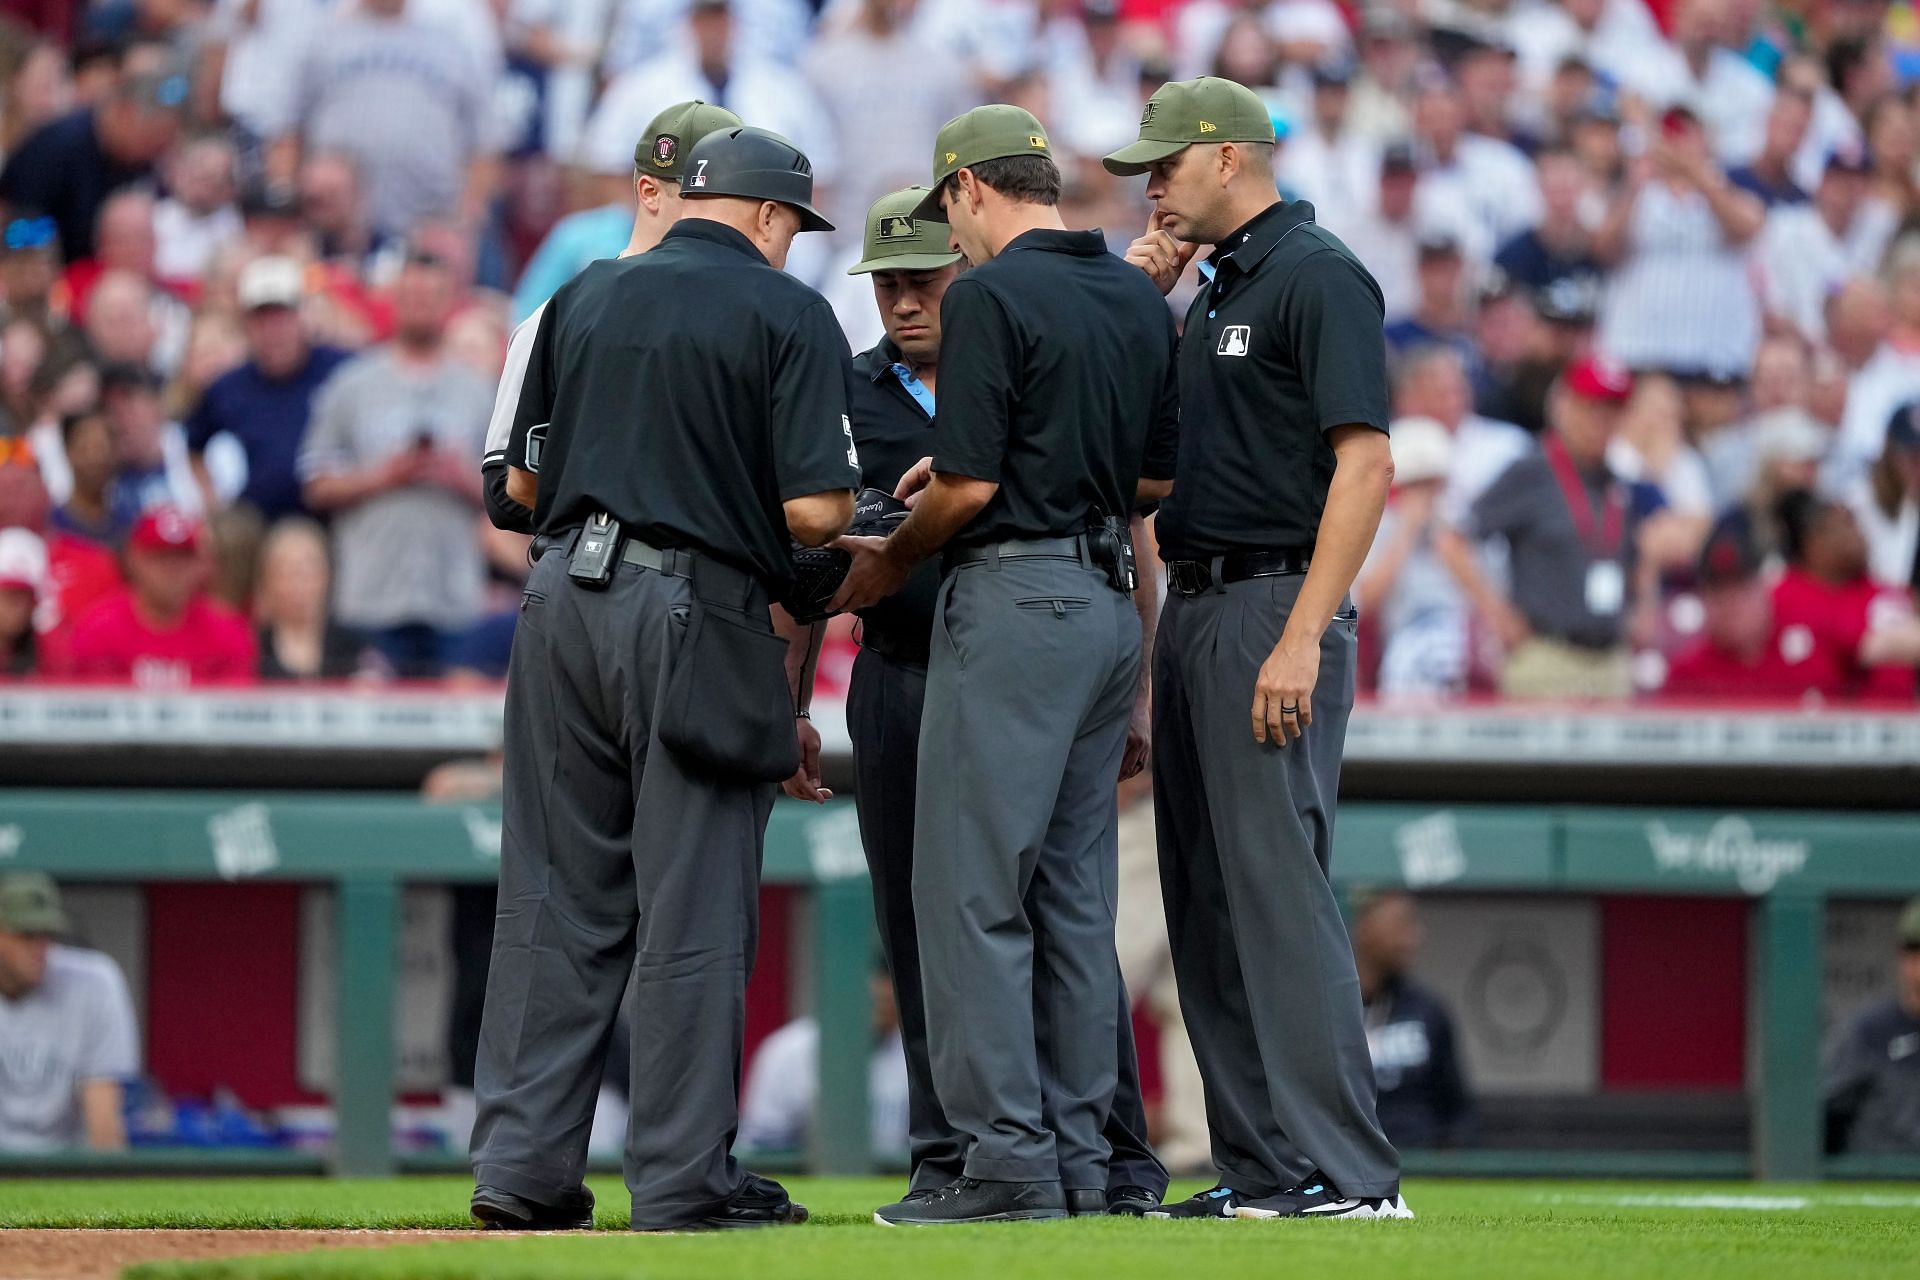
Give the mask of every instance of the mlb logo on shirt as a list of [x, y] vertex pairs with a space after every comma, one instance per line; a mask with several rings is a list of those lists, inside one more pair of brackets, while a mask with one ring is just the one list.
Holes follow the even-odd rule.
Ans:
[[1217, 355], [1226, 356], [1245, 357], [1248, 353], [1250, 338], [1250, 326], [1242, 325], [1231, 325], [1223, 329], [1216, 351]]

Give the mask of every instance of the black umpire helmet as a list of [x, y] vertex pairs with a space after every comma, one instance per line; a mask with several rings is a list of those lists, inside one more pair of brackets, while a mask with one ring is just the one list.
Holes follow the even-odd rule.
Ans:
[[744, 126], [714, 132], [701, 139], [689, 154], [681, 188], [683, 198], [724, 196], [774, 201], [792, 206], [802, 217], [801, 231], [833, 231], [835, 226], [812, 207], [813, 173], [809, 159], [791, 142], [776, 133], [760, 128]]

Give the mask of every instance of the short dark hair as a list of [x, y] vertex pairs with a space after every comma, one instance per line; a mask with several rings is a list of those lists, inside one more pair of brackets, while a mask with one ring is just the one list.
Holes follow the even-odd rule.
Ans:
[[[1050, 157], [1037, 155], [1019, 155], [988, 160], [966, 167], [979, 182], [1005, 197], [1018, 203], [1031, 203], [1050, 207], [1059, 204], [1063, 182], [1060, 170]], [[943, 190], [950, 200], [958, 191], [957, 174], [946, 178]]]
[[1244, 140], [1234, 143], [1248, 158], [1255, 173], [1270, 175], [1274, 173], [1278, 146], [1277, 142], [1270, 142], [1262, 140]]

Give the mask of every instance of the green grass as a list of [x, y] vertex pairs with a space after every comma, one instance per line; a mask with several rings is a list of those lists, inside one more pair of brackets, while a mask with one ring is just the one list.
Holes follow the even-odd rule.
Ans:
[[[1579, 1280], [1590, 1277], [1678, 1280], [1870, 1280], [1914, 1276], [1920, 1252], [1920, 1186], [1883, 1184], [1806, 1187], [1702, 1184], [1421, 1181], [1407, 1188], [1420, 1220], [1410, 1223], [1267, 1222], [1181, 1223], [1106, 1220], [916, 1231], [872, 1227], [870, 1211], [900, 1189], [890, 1181], [793, 1179], [790, 1188], [815, 1211], [805, 1227], [720, 1235], [638, 1236], [623, 1232], [627, 1200], [617, 1183], [601, 1179], [600, 1233], [398, 1246], [377, 1252], [331, 1251], [212, 1262], [152, 1264], [129, 1270], [129, 1280], [696, 1280], [729, 1276], [797, 1280], [1117, 1280], [1133, 1276], [1188, 1280], [1299, 1276], [1344, 1280]], [[445, 1227], [465, 1225], [465, 1181], [423, 1178], [372, 1182], [309, 1180], [157, 1180], [0, 1183], [0, 1226]]]

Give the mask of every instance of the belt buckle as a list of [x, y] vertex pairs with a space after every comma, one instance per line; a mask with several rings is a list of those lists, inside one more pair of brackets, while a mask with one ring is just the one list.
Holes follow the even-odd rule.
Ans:
[[1206, 592], [1212, 585], [1210, 569], [1203, 561], [1173, 561], [1169, 566], [1169, 577], [1173, 587], [1183, 595], [1196, 595]]

